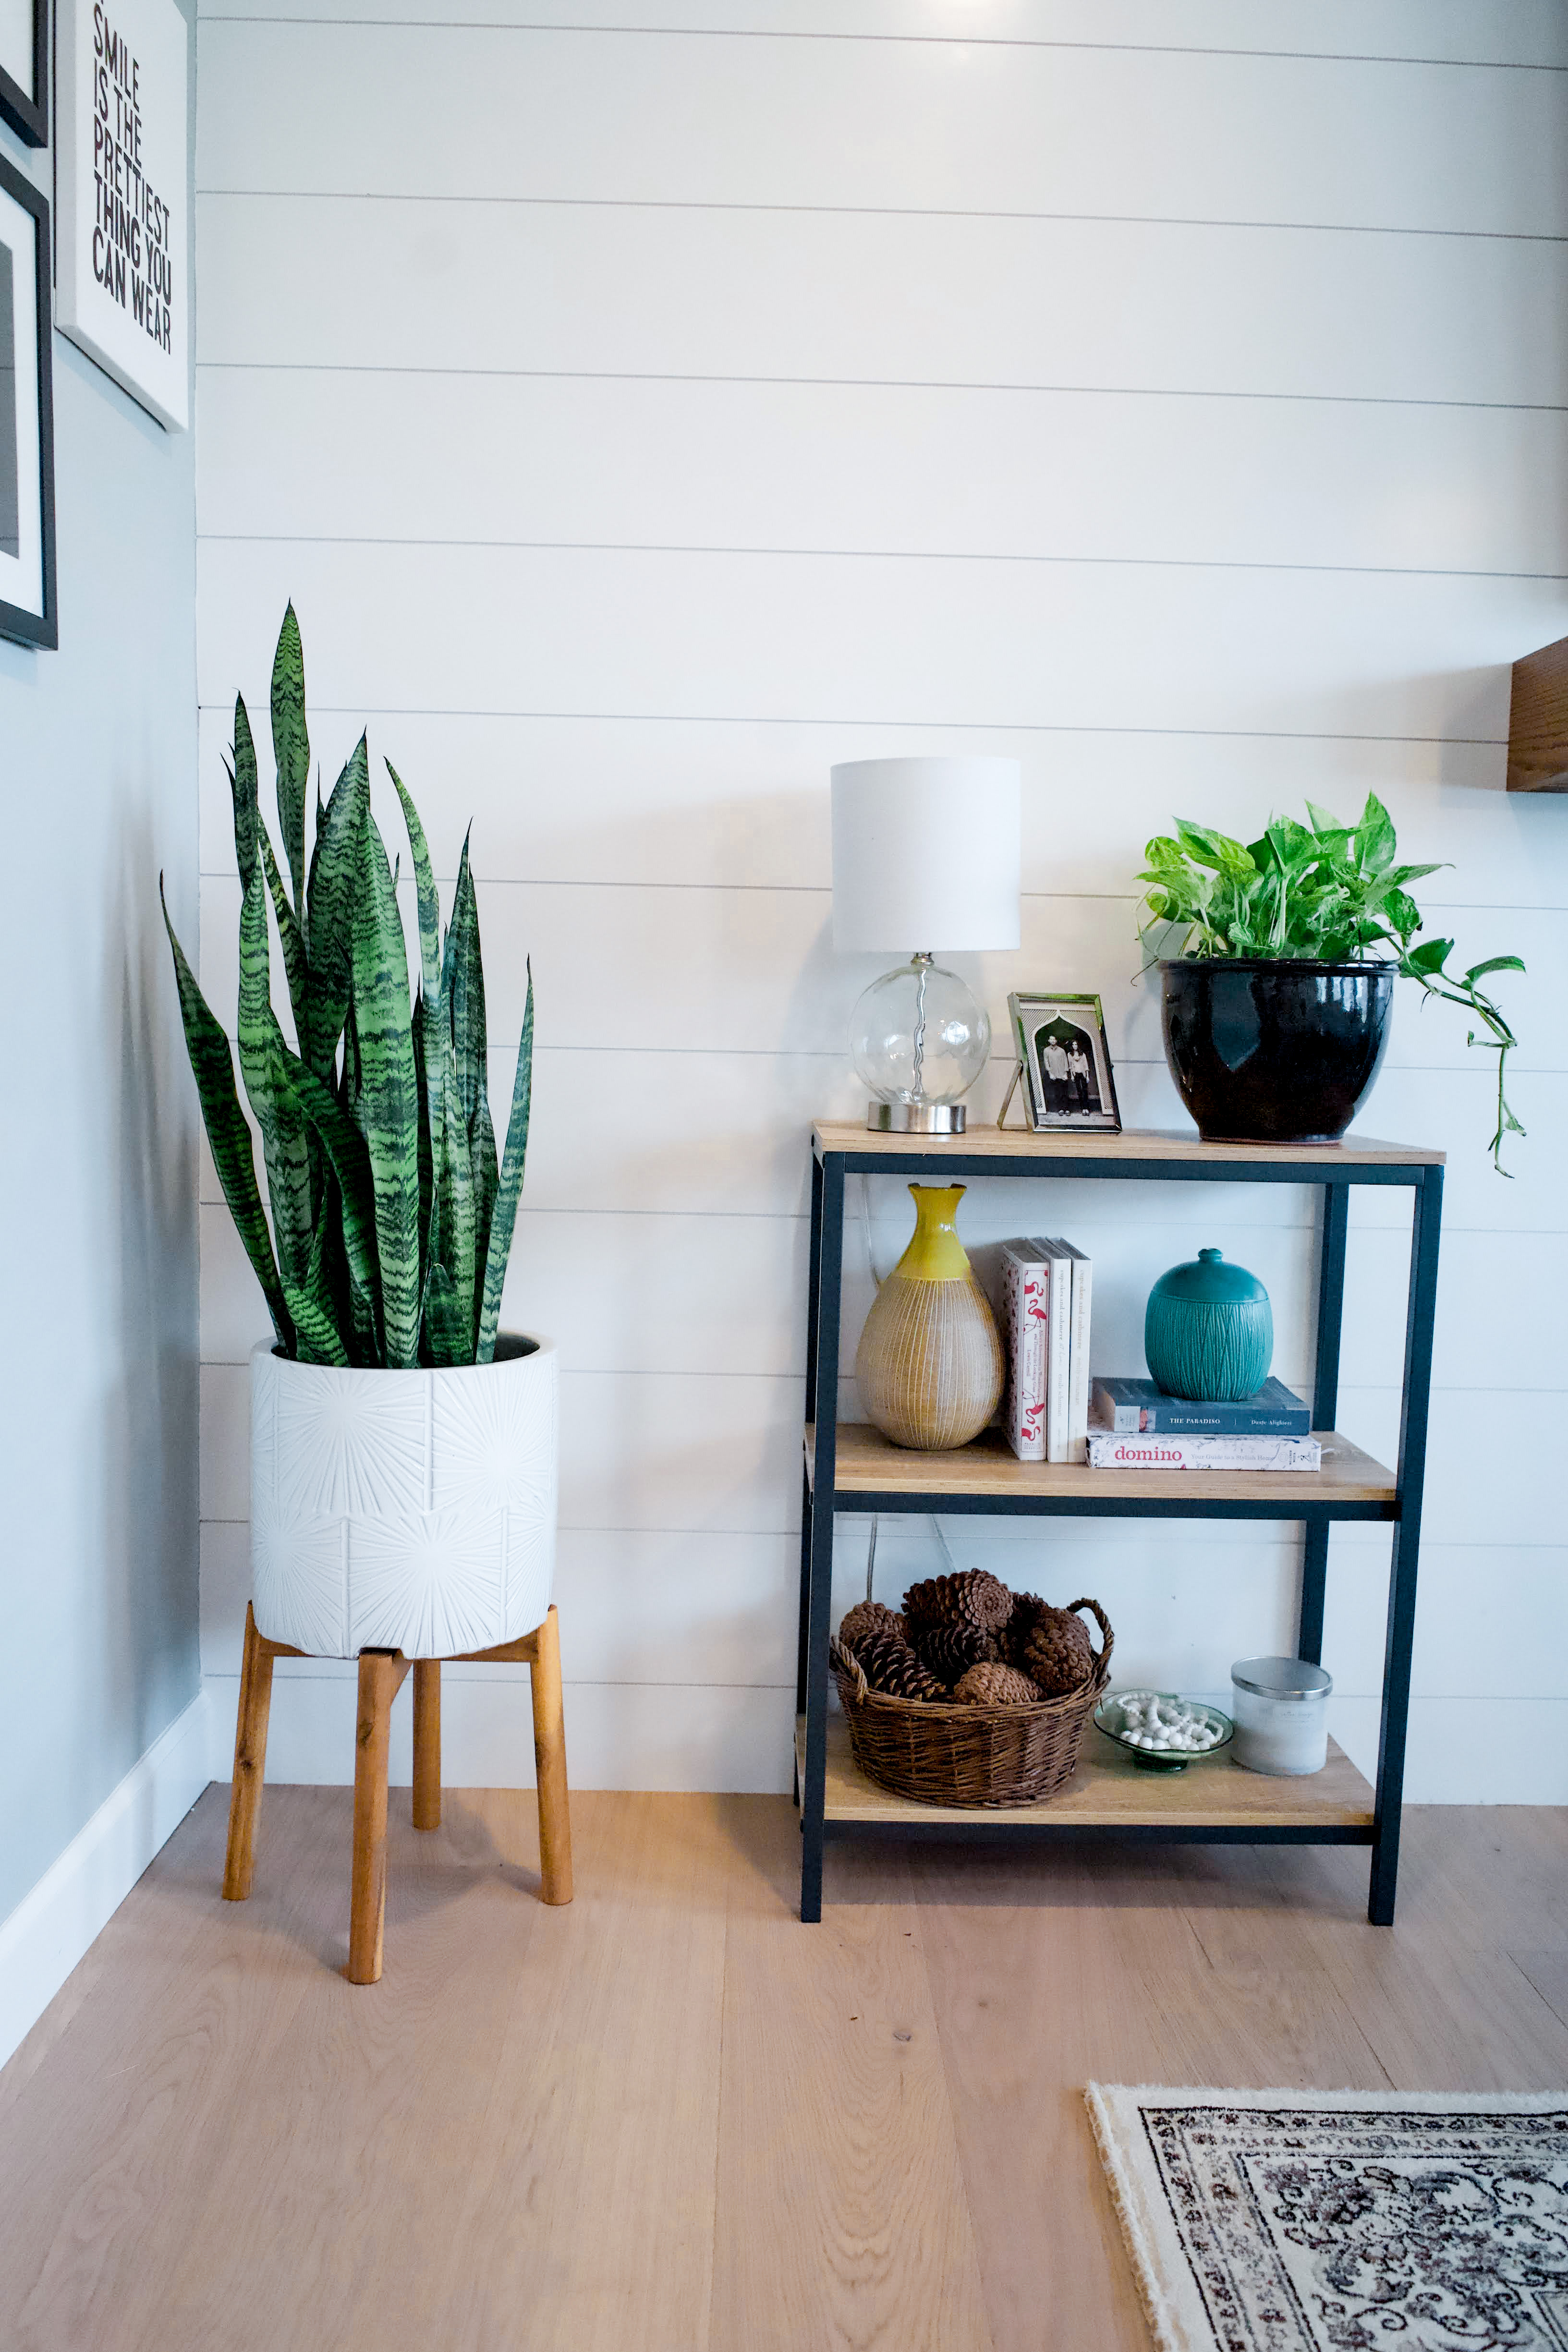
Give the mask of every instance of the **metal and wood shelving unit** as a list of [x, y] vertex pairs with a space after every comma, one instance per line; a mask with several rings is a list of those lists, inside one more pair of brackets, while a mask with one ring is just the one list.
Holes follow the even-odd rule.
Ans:
[[[801, 1919], [820, 1920], [824, 1843], [868, 1831], [977, 1841], [1116, 1834], [1149, 1840], [1347, 1843], [1371, 1846], [1369, 1917], [1391, 1925], [1394, 1910], [1443, 1181], [1442, 1153], [1368, 1140], [1320, 1146], [1215, 1144], [1153, 1131], [1064, 1138], [981, 1129], [961, 1137], [882, 1136], [846, 1123], [821, 1123], [814, 1131], [795, 1763], [803, 1843]], [[834, 1525], [837, 1513], [1290, 1520], [1306, 1526], [1297, 1647], [1303, 1659], [1321, 1660], [1329, 1535], [1335, 1521], [1381, 1521], [1394, 1525], [1376, 1786], [1331, 1743], [1326, 1770], [1297, 1780], [1259, 1777], [1222, 1763], [1175, 1776], [1145, 1773], [1090, 1727], [1080, 1769], [1067, 1791], [1048, 1803], [999, 1811], [931, 1807], [893, 1795], [857, 1771], [842, 1718], [827, 1714]], [[994, 1432], [957, 1451], [926, 1454], [897, 1448], [867, 1426], [836, 1423], [846, 1178], [869, 1172], [936, 1181], [1026, 1177], [1306, 1185], [1323, 1193], [1312, 1425], [1325, 1447], [1319, 1474], [1094, 1473], [1083, 1465], [1021, 1464]], [[1414, 1194], [1398, 1461], [1388, 1470], [1335, 1433], [1349, 1197], [1353, 1185], [1399, 1185]]]

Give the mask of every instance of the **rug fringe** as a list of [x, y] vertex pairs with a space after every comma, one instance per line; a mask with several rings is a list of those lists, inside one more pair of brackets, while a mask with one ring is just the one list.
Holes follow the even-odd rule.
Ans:
[[1149, 2243], [1132, 2179], [1123, 2170], [1102, 2094], [1104, 2090], [1123, 2088], [1090, 2083], [1085, 2088], [1084, 2096], [1101, 2163], [1137, 2282], [1140, 2296], [1158, 2352], [1187, 2352], [1187, 2347], [1161, 2287], [1152, 2249]]

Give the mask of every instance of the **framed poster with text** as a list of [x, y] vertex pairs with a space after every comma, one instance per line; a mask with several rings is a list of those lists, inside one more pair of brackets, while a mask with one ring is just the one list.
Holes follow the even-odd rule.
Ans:
[[0, 0], [0, 117], [26, 144], [40, 148], [47, 143], [47, 0]]
[[187, 26], [174, 0], [58, 0], [57, 41], [58, 324], [74, 341], [166, 427], [184, 431], [189, 420]]
[[57, 646], [48, 206], [42, 194], [0, 156], [0, 637], [47, 649]]

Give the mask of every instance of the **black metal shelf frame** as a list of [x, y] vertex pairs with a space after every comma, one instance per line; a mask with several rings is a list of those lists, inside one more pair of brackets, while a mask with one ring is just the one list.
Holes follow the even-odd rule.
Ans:
[[[907, 1150], [813, 1150], [805, 1407], [813, 1450], [803, 1474], [800, 1606], [796, 1708], [805, 1719], [805, 1769], [795, 1774], [802, 1830], [801, 1920], [821, 1920], [824, 1843], [867, 1831], [1004, 1842], [1010, 1839], [1120, 1835], [1156, 1842], [1370, 1843], [1369, 1919], [1391, 1926], [1395, 1906], [1444, 1173], [1440, 1162], [1343, 1160], [1325, 1181], [1323, 1157], [1304, 1160], [1050, 1158], [1037, 1151], [973, 1155], [911, 1139]], [[1392, 1184], [1414, 1194], [1398, 1454], [1393, 1502], [1289, 1496], [1195, 1501], [1191, 1493], [1131, 1496], [941, 1495], [906, 1490], [841, 1491], [836, 1486], [837, 1412], [846, 1177], [858, 1174], [929, 1176], [939, 1169], [944, 1181], [1012, 1177], [1293, 1184], [1322, 1192], [1312, 1423], [1320, 1431], [1336, 1426], [1350, 1188]], [[1300, 1520], [1306, 1528], [1299, 1608], [1298, 1654], [1321, 1663], [1330, 1527], [1335, 1519], [1393, 1522], [1378, 1762], [1371, 1828], [1221, 1826], [1109, 1828], [977, 1818], [973, 1827], [944, 1822], [871, 1824], [826, 1819], [828, 1648], [835, 1522], [838, 1513], [942, 1515]]]

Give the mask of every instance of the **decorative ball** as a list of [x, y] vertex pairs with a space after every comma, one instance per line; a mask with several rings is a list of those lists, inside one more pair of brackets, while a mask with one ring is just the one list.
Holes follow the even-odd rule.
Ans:
[[952, 1696], [959, 1702], [978, 1706], [1037, 1705], [1042, 1694], [1034, 1683], [1023, 1674], [999, 1662], [978, 1664], [969, 1668], [958, 1682]]
[[1024, 1669], [1046, 1696], [1062, 1696], [1079, 1689], [1093, 1673], [1095, 1661], [1093, 1649], [1086, 1628], [1078, 1615], [1067, 1611], [1047, 1606], [1025, 1643]]
[[1153, 1285], [1146, 1307], [1144, 1347], [1151, 1376], [1165, 1393], [1189, 1400], [1235, 1402], [1253, 1396], [1269, 1375], [1274, 1339], [1270, 1302], [1265, 1286], [1246, 1269], [1226, 1263], [1219, 1249], [1205, 1248], [1196, 1259], [1170, 1269]]
[[996, 1660], [1001, 1655], [994, 1637], [965, 1619], [949, 1622], [916, 1625], [908, 1637], [924, 1664], [943, 1685], [955, 1685], [970, 1666]]
[[889, 1633], [901, 1641], [907, 1641], [908, 1635], [905, 1618], [875, 1601], [868, 1600], [853, 1606], [846, 1614], [839, 1628], [838, 1639], [843, 1646], [854, 1652], [874, 1633], [880, 1632]]
[[911, 1627], [966, 1621], [994, 1633], [1008, 1622], [1014, 1603], [1008, 1588], [986, 1570], [971, 1570], [927, 1580], [911, 1586], [904, 1594], [904, 1610]]

